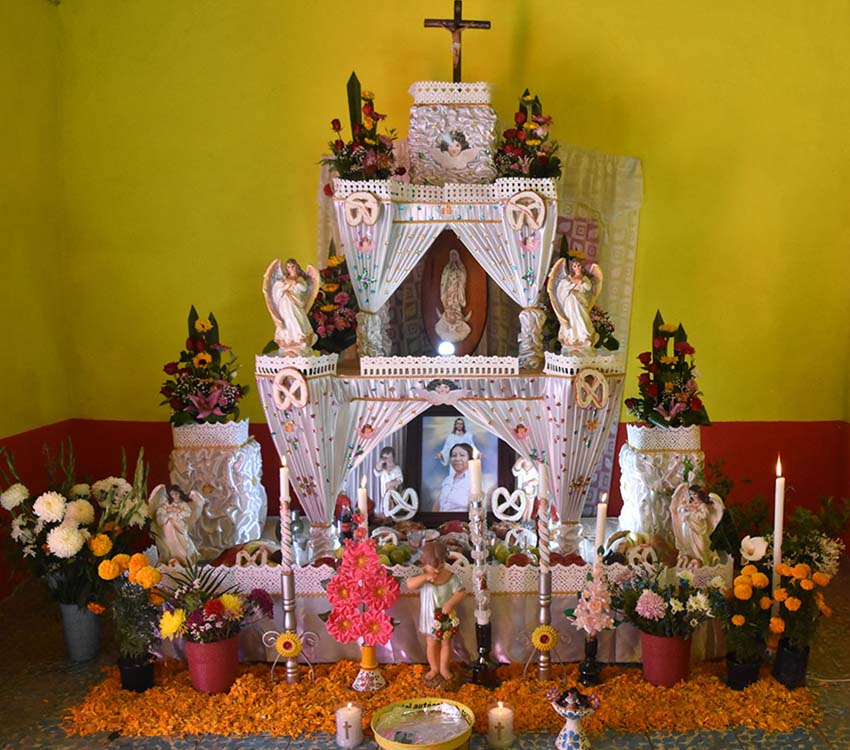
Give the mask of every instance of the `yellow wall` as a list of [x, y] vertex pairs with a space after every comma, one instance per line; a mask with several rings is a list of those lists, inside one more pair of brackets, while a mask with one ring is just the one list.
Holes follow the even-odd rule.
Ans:
[[4, 394], [0, 415], [0, 436], [6, 436], [72, 416], [62, 337], [70, 334], [66, 312], [71, 311], [80, 295], [67, 295], [63, 284], [60, 228], [57, 107], [59, 103], [56, 70], [58, 47], [55, 7], [44, 1], [0, 2], [0, 99], [0, 283], [0, 393]]
[[[602, 0], [535, 4], [520, 0], [467, 0], [465, 16], [491, 18], [493, 30], [464, 34], [464, 78], [496, 83], [495, 108], [506, 119], [525, 85], [539, 93], [561, 141], [642, 158], [645, 178], [630, 348], [635, 355], [646, 347], [656, 306], [668, 320], [683, 320], [695, 347], [709, 414], [716, 420], [850, 420], [847, 371], [850, 364], [850, 285], [846, 279], [850, 192], [850, 47], [846, 43], [850, 6], [842, 0], [824, 0], [811, 7], [789, 0], [740, 3]], [[184, 323], [189, 304], [215, 312], [251, 381], [253, 356], [272, 335], [260, 292], [261, 273], [273, 257], [315, 258], [317, 161], [330, 136], [329, 120], [345, 116], [344, 84], [353, 67], [402, 136], [406, 133], [409, 83], [449, 75], [448, 34], [422, 28], [422, 18], [451, 12], [451, 2], [299, 3], [276, 0], [67, 0], [53, 9], [60, 22], [64, 232], [67, 257], [65, 327], [72, 328], [66, 368], [72, 380], [74, 417], [166, 420], [157, 398], [161, 364], [175, 356], [185, 338]], [[28, 359], [38, 354], [26, 330], [14, 336]], [[246, 409], [252, 418], [262, 418], [255, 393]]]

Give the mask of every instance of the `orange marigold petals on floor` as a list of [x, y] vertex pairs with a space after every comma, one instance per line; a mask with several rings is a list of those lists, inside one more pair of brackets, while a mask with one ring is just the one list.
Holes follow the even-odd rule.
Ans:
[[[577, 664], [553, 665], [551, 681], [542, 682], [530, 675], [523, 680], [521, 664], [499, 667], [500, 686], [493, 690], [465, 683], [455, 692], [443, 692], [423, 687], [424, 665], [380, 665], [389, 687], [374, 694], [358, 694], [350, 688], [360, 666], [352, 661], [316, 667], [316, 680], [311, 684], [308, 671], [302, 668], [300, 684], [287, 685], [280, 670], [275, 671], [277, 683], [269, 683], [270, 664], [245, 665], [228, 694], [209, 696], [193, 690], [184, 662], [168, 661], [157, 665], [156, 686], [142, 695], [121, 690], [117, 668], [105, 668], [106, 679], [91, 688], [84, 702], [68, 711], [65, 724], [67, 733], [81, 735], [117, 731], [126, 736], [151, 736], [197, 734], [239, 735], [265, 733], [275, 736], [295, 736], [335, 731], [334, 709], [343, 702], [356, 701], [363, 706], [363, 728], [368, 731], [372, 713], [390, 702], [424, 696], [443, 696], [467, 704], [476, 715], [475, 732], [487, 732], [487, 706], [500, 699], [522, 708], [515, 714], [517, 732], [542, 731], [557, 733], [564, 724], [545, 699], [546, 691], [575, 685], [578, 678]], [[725, 664], [712, 662], [695, 667], [689, 680], [671, 689], [649, 685], [636, 667], [604, 667], [602, 684], [582, 692], [594, 692], [601, 700], [601, 708], [584, 722], [590, 733], [610, 729], [621, 732], [720, 730], [736, 726], [780, 732], [819, 722], [820, 716], [815, 700], [805, 687], [790, 692], [772, 678], [764, 666], [761, 680], [742, 691], [732, 691], [724, 685]]]

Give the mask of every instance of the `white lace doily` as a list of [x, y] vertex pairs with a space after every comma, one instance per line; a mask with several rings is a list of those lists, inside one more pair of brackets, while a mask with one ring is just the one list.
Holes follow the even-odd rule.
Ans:
[[661, 450], [665, 451], [688, 452], [699, 451], [701, 446], [700, 433], [700, 427], [696, 426], [672, 428], [650, 427], [631, 424], [626, 424], [628, 444], [634, 449], [641, 451], [652, 451]]
[[434, 377], [471, 376], [480, 377], [514, 375], [519, 373], [519, 363], [516, 357], [488, 357], [467, 355], [469, 356], [411, 357], [360, 357], [361, 376], [372, 377]]
[[172, 427], [173, 444], [176, 449], [195, 448], [228, 447], [239, 447], [248, 441], [249, 419], [234, 422], [194, 424]]
[[275, 376], [283, 367], [292, 367], [302, 372], [305, 377], [316, 377], [336, 374], [339, 354], [334, 353], [313, 357], [301, 357], [293, 358], [274, 355], [256, 355], [255, 360], [255, 367], [257, 376]]
[[530, 190], [552, 201], [557, 200], [557, 184], [552, 178], [501, 178], [492, 183], [483, 184], [449, 183], [442, 185], [425, 185], [405, 183], [395, 179], [363, 181], [354, 181], [334, 178], [334, 200], [341, 201], [355, 192], [369, 192], [384, 201], [392, 201], [398, 203], [431, 203], [446, 204], [491, 203], [506, 200], [517, 193]]
[[413, 97], [415, 105], [428, 104], [486, 104], [490, 102], [490, 84], [486, 82], [454, 82], [425, 81], [413, 83], [408, 91]]
[[545, 352], [545, 358], [544, 373], [573, 377], [581, 370], [587, 368], [592, 368], [608, 374], [622, 374], [625, 370], [625, 353], [618, 352], [612, 353], [601, 353], [596, 349], [589, 349], [586, 354], [561, 355], [550, 352]]

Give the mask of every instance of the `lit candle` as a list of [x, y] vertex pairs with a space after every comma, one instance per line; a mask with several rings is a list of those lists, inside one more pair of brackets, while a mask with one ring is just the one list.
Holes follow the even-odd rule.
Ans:
[[782, 475], [782, 469], [780, 457], [778, 456], [776, 467], [775, 500], [774, 520], [773, 577], [773, 583], [774, 587], [778, 586], [779, 580], [779, 576], [776, 569], [782, 560], [782, 550], [784, 510], [785, 479]]
[[281, 467], [279, 471], [280, 487], [281, 544], [281, 563], [285, 573], [290, 573], [293, 565], [293, 542], [291, 526], [289, 483], [289, 471], [286, 456], [281, 458]]
[[488, 742], [490, 746], [497, 748], [506, 748], [511, 746], [514, 740], [514, 731], [513, 727], [514, 719], [514, 713], [513, 709], [503, 703], [503, 701], [498, 701], [497, 705], [488, 710]]
[[339, 748], [351, 748], [355, 747], [363, 742], [362, 719], [362, 709], [350, 702], [348, 704], [337, 709], [335, 713], [336, 719], [336, 743]]
[[473, 457], [469, 462], [470, 490], [470, 495], [473, 496], [480, 495], [482, 491], [482, 481], [480, 453], [476, 450], [473, 453]]
[[360, 485], [357, 491], [357, 503], [358, 511], [363, 519], [363, 526], [368, 535], [368, 508], [367, 479], [364, 475], [361, 480]]
[[604, 545], [605, 537], [605, 530], [607, 519], [607, 502], [608, 494], [604, 492], [597, 506], [597, 516], [594, 553], [598, 556], [598, 549]]

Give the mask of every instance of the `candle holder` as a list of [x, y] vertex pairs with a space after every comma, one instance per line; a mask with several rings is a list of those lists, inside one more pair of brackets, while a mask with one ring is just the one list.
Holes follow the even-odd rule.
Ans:
[[597, 660], [598, 646], [598, 639], [595, 637], [585, 637], [585, 657], [579, 667], [579, 680], [582, 685], [591, 686], [599, 684], [601, 680], [600, 678], [601, 666]]
[[512, 705], [503, 701], [497, 701], [488, 705], [488, 724], [487, 741], [489, 746], [500, 750], [511, 747], [515, 740], [514, 723], [515, 712]]
[[363, 710], [360, 704], [353, 702], [348, 702], [338, 706], [335, 710], [336, 730], [336, 744], [338, 748], [348, 749], [356, 747], [363, 743], [363, 735], [362, 720]]
[[492, 630], [491, 623], [485, 624], [476, 624], [477, 657], [465, 667], [470, 673], [470, 681], [474, 684], [478, 684], [490, 687], [497, 687], [500, 683], [495, 672], [496, 664], [491, 660], [490, 655], [492, 644]]

